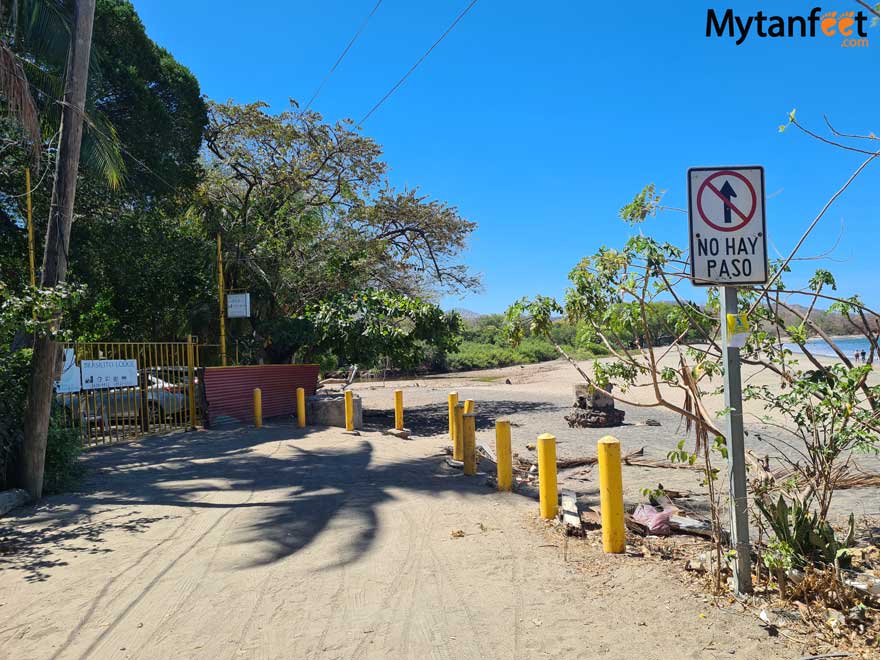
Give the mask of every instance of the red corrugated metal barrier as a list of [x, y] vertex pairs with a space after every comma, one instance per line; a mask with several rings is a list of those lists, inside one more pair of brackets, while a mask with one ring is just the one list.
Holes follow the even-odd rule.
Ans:
[[254, 419], [253, 410], [253, 390], [260, 387], [262, 395], [262, 410], [264, 418], [296, 414], [296, 388], [303, 387], [308, 397], [316, 393], [319, 365], [255, 365], [257, 366], [206, 367], [204, 377], [209, 425], [234, 420], [243, 423], [252, 423]]

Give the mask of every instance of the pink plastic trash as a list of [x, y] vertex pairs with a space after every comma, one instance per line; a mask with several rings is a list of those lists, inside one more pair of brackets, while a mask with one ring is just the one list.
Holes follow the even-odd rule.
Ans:
[[640, 524], [645, 525], [650, 533], [656, 535], [668, 535], [672, 532], [669, 520], [674, 513], [673, 511], [665, 511], [648, 504], [639, 504], [633, 514], [633, 519]]

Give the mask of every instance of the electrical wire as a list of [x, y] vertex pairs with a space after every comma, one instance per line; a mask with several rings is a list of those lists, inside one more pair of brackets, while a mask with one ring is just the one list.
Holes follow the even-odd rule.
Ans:
[[471, 9], [476, 4], [478, 0], [472, 0], [441, 35], [390, 90], [371, 108], [357, 124], [359, 127], [389, 98], [393, 95], [396, 91], [437, 46], [446, 37]]
[[327, 82], [361, 34], [372, 16], [376, 13], [383, 0], [378, 0], [373, 8], [364, 19], [356, 32], [330, 69], [303, 109], [303, 113], [308, 110], [322, 90]]

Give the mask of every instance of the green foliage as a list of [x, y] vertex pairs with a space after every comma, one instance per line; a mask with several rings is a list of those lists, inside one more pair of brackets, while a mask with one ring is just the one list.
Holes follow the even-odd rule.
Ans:
[[[564, 346], [567, 351], [580, 359], [608, 354], [604, 346], [594, 343], [592, 334], [580, 333], [579, 328], [563, 320], [550, 319], [549, 326], [539, 326], [546, 329], [547, 337], [540, 335], [524, 317], [517, 318], [509, 324], [506, 315], [492, 314], [478, 317], [463, 324], [462, 335], [463, 341], [458, 350], [448, 356], [447, 367], [453, 371], [497, 368], [519, 364], [535, 363], [557, 359], [559, 354], [554, 344]], [[515, 347], [508, 340], [512, 333], [519, 338]]]
[[558, 358], [558, 353], [552, 344], [537, 337], [529, 337], [522, 341], [516, 348], [506, 345], [489, 344], [470, 341], [463, 341], [457, 351], [447, 355], [447, 365], [450, 370], [455, 371], [487, 369], [548, 361]]
[[75, 487], [84, 473], [84, 467], [77, 461], [82, 449], [80, 434], [77, 429], [67, 427], [64, 422], [63, 415], [57, 409], [51, 418], [47, 439], [44, 479], [44, 493], [48, 495], [68, 491]]
[[523, 359], [513, 348], [469, 341], [463, 341], [456, 352], [450, 354], [447, 358], [447, 366], [452, 371], [475, 370], [504, 367], [522, 363]]
[[316, 342], [318, 334], [314, 325], [311, 320], [304, 318], [277, 318], [263, 322], [259, 327], [259, 333], [264, 339], [263, 351], [268, 362], [276, 364], [290, 362], [294, 355], [309, 350]]
[[[144, 26], [129, 0], [98, 0], [96, 4], [93, 46], [99, 66], [99, 74], [90, 81], [96, 108], [114, 129], [134, 157], [124, 155], [126, 170], [125, 197], [143, 194], [163, 197], [179, 188], [193, 188], [201, 174], [198, 156], [207, 119], [206, 107], [198, 82], [191, 72], [147, 36]], [[76, 202], [81, 203], [79, 190]]]
[[389, 358], [394, 365], [404, 369], [413, 368], [424, 362], [428, 346], [448, 354], [455, 349], [459, 341], [461, 318], [455, 313], [446, 314], [437, 306], [418, 299], [377, 289], [369, 289], [350, 295], [339, 295], [308, 307], [304, 317], [313, 325], [317, 334], [317, 350], [332, 352], [341, 364], [357, 364], [366, 368], [378, 366], [381, 358]]
[[213, 246], [193, 227], [168, 217], [160, 210], [122, 210], [112, 217], [100, 214], [85, 222], [74, 223], [72, 239], [77, 251], [72, 252], [71, 277], [90, 284], [81, 303], [67, 319], [74, 338], [84, 340], [176, 340], [191, 333], [205, 336], [216, 335], [217, 296]]
[[515, 347], [526, 337], [532, 334], [547, 338], [551, 336], [553, 318], [562, 314], [564, 310], [555, 300], [549, 297], [539, 295], [531, 300], [525, 297], [512, 304], [505, 312], [505, 334], [510, 343]]
[[69, 332], [56, 326], [55, 320], [58, 314], [70, 310], [77, 302], [84, 291], [84, 287], [62, 283], [54, 287], [32, 289], [28, 287], [22, 294], [16, 295], [0, 281], [0, 342], [10, 342], [14, 333], [22, 330], [28, 333], [50, 336], [57, 340], [69, 338]]
[[[832, 364], [821, 371], [809, 370], [798, 374], [784, 391], [779, 392], [766, 386], [748, 386], [745, 391], [746, 398], [764, 402], [766, 408], [778, 411], [793, 422], [803, 437], [820, 441], [824, 460], [833, 459], [850, 450], [878, 453], [880, 449], [874, 425], [874, 413], [860, 404], [866, 379], [872, 368], [867, 365], [850, 369], [841, 364]], [[880, 386], [873, 386], [868, 388], [873, 397], [880, 397]]]
[[774, 537], [768, 542], [766, 551], [762, 556], [762, 560], [769, 568], [774, 569], [789, 570], [795, 566], [795, 553], [792, 547], [786, 542]]
[[497, 345], [506, 345], [506, 339], [504, 333], [504, 316], [499, 314], [490, 314], [481, 316], [469, 321], [463, 322], [462, 327], [462, 340], [479, 343]]
[[619, 213], [619, 217], [631, 224], [638, 224], [643, 222], [651, 215], [656, 215], [658, 209], [664, 193], [656, 191], [654, 184], [649, 184], [628, 204], [621, 208]]
[[830, 286], [832, 290], [836, 290], [836, 282], [832, 273], [825, 269], [817, 269], [808, 282], [808, 288], [813, 291], [818, 293], [826, 286]]
[[776, 562], [782, 567], [803, 568], [806, 564], [820, 563], [830, 566], [837, 565], [848, 566], [849, 558], [845, 550], [855, 544], [854, 516], [850, 513], [848, 535], [843, 539], [838, 539], [831, 525], [797, 498], [788, 502], [782, 494], [775, 503], [770, 498], [756, 498], [755, 504], [774, 533], [776, 553], [771, 554], [771, 560]]
[[683, 439], [677, 443], [675, 450], [668, 452], [667, 457], [670, 462], [675, 463], [683, 463], [691, 466], [695, 464], [698, 458], [696, 454], [688, 451], [684, 448], [685, 444], [685, 440]]
[[23, 436], [23, 429], [22, 425], [31, 355], [30, 348], [10, 353], [5, 350], [0, 350], [0, 490], [12, 487], [13, 481], [12, 466]]
[[556, 359], [560, 356], [552, 343], [538, 337], [533, 336], [525, 339], [516, 346], [515, 352], [522, 363], [537, 363]]

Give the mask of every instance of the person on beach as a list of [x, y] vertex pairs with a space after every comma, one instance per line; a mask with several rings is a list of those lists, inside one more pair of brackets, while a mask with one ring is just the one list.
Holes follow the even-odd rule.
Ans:
[[860, 362], [860, 353], [858, 350], [854, 351], [854, 366], [858, 366]]
[[866, 352], [867, 351], [863, 350], [861, 352], [861, 360], [863, 364], [867, 364]]

